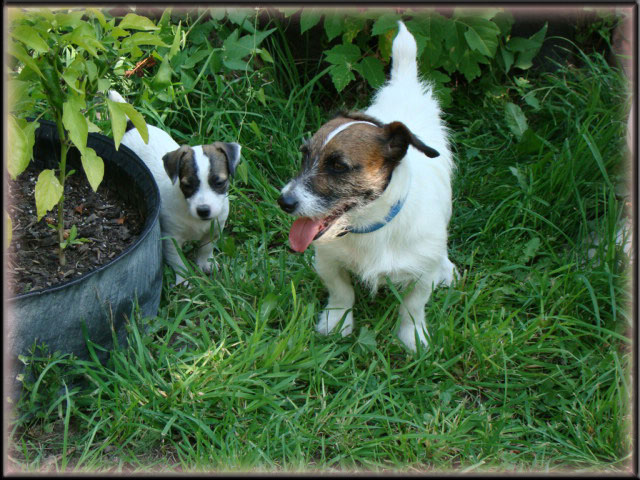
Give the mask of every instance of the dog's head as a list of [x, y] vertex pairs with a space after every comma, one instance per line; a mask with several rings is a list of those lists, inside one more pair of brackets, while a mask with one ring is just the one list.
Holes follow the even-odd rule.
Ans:
[[182, 146], [177, 150], [167, 153], [163, 158], [165, 170], [173, 184], [177, 183], [187, 202], [189, 211], [193, 217], [203, 220], [210, 220], [217, 217], [221, 212], [228, 189], [230, 179], [234, 174], [240, 159], [241, 146], [236, 143], [215, 142], [211, 144], [191, 147], [187, 146]]
[[311, 242], [321, 237], [331, 238], [341, 233], [346, 225], [341, 220], [346, 212], [363, 207], [382, 195], [390, 181], [393, 171], [403, 158], [410, 144], [431, 158], [440, 154], [422, 142], [401, 122], [381, 123], [375, 119], [360, 113], [348, 113], [339, 115], [322, 126], [311, 139], [302, 145], [301, 150], [303, 155], [301, 172], [282, 189], [278, 202], [284, 211], [299, 217], [293, 225], [289, 236], [292, 249], [303, 252]]

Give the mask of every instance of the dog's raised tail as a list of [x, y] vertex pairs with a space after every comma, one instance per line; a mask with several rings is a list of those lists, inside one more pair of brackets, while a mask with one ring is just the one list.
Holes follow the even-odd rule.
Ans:
[[402, 21], [398, 21], [398, 32], [392, 43], [392, 62], [391, 79], [399, 78], [401, 76], [405, 76], [417, 77], [417, 45], [415, 40]]

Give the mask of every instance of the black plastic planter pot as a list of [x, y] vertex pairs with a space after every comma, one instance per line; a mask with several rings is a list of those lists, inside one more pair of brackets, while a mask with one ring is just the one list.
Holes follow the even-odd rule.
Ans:
[[[19, 391], [16, 375], [22, 371], [23, 365], [18, 359], [18, 355], [26, 355], [34, 342], [47, 344], [49, 352], [73, 353], [81, 358], [89, 358], [83, 331], [83, 322], [91, 341], [108, 349], [113, 347], [112, 328], [121, 346], [126, 340], [125, 323], [137, 304], [142, 316], [154, 316], [157, 312], [162, 287], [162, 256], [159, 220], [159, 192], [151, 173], [140, 159], [131, 150], [121, 145], [117, 152], [112, 139], [98, 134], [89, 134], [88, 143], [104, 161], [105, 171], [102, 188], [110, 188], [133, 204], [139, 206], [145, 220], [143, 232], [130, 246], [109, 262], [88, 273], [67, 282], [45, 289], [30, 292], [9, 299], [5, 327], [5, 358], [10, 370], [4, 387]], [[40, 121], [34, 148], [34, 160], [38, 168], [57, 168], [60, 152], [60, 144], [55, 123]], [[68, 154], [68, 165], [81, 171], [78, 151], [73, 149]], [[98, 351], [103, 362], [109, 353]]]

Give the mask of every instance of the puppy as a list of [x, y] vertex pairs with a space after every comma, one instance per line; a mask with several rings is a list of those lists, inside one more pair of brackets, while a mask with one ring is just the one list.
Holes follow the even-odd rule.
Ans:
[[[234, 143], [215, 142], [210, 144], [191, 147], [186, 145], [180, 146], [164, 131], [148, 124], [149, 141], [146, 145], [138, 132], [129, 121], [121, 143], [136, 153], [144, 162], [150, 170], [158, 186], [161, 198], [160, 221], [163, 240], [164, 259], [176, 271], [176, 283], [185, 282], [182, 273], [187, 270], [172, 239], [181, 247], [188, 241], [199, 241], [200, 245], [197, 254], [197, 265], [206, 273], [211, 272], [213, 259], [213, 242], [218, 239], [229, 213], [228, 186], [240, 160], [241, 145]], [[108, 95], [112, 101], [125, 103], [121, 95], [112, 90]], [[213, 230], [213, 239], [209, 236]]]
[[371, 106], [363, 113], [344, 113], [324, 124], [301, 148], [303, 155], [301, 171], [282, 190], [277, 202], [284, 211], [297, 217], [289, 233], [290, 247], [300, 253], [313, 243], [315, 248], [315, 268], [329, 292], [328, 304], [320, 316], [316, 329], [321, 334], [328, 334], [342, 321], [341, 333], [348, 336], [353, 330], [354, 291], [348, 272], [356, 274], [375, 293], [379, 284], [386, 277], [407, 290], [401, 305], [398, 337], [411, 350], [416, 351], [416, 340], [428, 346], [424, 309], [434, 287], [441, 283], [450, 285], [456, 271], [447, 254], [447, 229], [452, 207], [450, 179], [453, 165], [446, 129], [440, 117], [440, 109], [429, 85], [419, 81], [416, 57], [416, 42], [403, 23], [399, 21], [399, 31], [392, 44], [392, 65], [390, 81], [377, 92]]

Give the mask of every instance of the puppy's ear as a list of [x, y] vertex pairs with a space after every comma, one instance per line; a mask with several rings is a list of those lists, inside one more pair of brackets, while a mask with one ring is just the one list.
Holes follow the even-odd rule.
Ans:
[[394, 161], [400, 161], [405, 155], [410, 144], [432, 159], [439, 156], [439, 152], [432, 148], [426, 145], [419, 139], [401, 122], [396, 121], [388, 124], [384, 125], [383, 130], [384, 142], [386, 146], [386, 152], [389, 158]]
[[166, 154], [162, 158], [165, 170], [172, 182], [172, 184], [175, 184], [178, 178], [180, 170], [181, 163], [190, 150], [190, 146], [182, 146], [177, 150], [170, 152]]
[[241, 149], [241, 145], [237, 143], [233, 142], [229, 143], [220, 142], [216, 142], [215, 146], [223, 152], [227, 159], [227, 162], [229, 173], [232, 177], [235, 174], [236, 168], [239, 163], [241, 159], [240, 153]]

